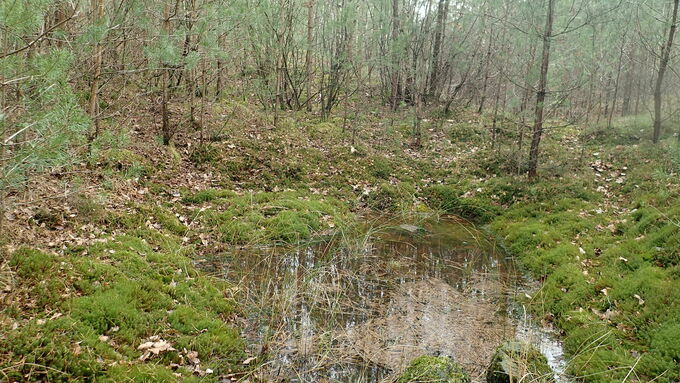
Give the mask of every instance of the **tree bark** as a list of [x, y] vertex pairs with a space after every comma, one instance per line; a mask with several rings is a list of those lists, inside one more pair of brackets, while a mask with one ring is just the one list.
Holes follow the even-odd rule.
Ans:
[[[172, 138], [172, 129], [170, 125], [168, 105], [169, 101], [169, 86], [170, 76], [168, 68], [165, 68], [165, 63], [161, 63], [164, 68], [161, 68], [162, 72], [162, 79], [161, 83], [162, 91], [161, 110], [162, 124], [161, 129], [164, 145], [169, 145]], [[170, 16], [170, 5], [166, 3], [163, 15], [163, 31], [167, 37], [169, 36], [171, 31]]]
[[623, 39], [621, 44], [618, 61], [617, 70], [614, 87], [613, 101], [608, 118], [608, 123], [607, 128], [610, 129], [612, 125], [612, 121], [614, 113], [615, 113], [618, 95], [621, 74], [623, 62], [623, 57], [625, 48], [626, 40], [626, 34], [624, 33]]
[[536, 95], [535, 119], [530, 150], [528, 173], [529, 178], [535, 178], [537, 174], [539, 151], [539, 147], [543, 132], [544, 105], [545, 101], [550, 59], [550, 50], [552, 35], [554, 12], [554, 6], [555, 0], [548, 0], [548, 4], [545, 27], [543, 35], [542, 59], [538, 89]]
[[490, 64], [490, 60], [492, 52], [493, 40], [493, 35], [494, 33], [493, 28], [490, 28], [489, 35], [488, 33], [489, 39], [485, 60], [484, 67], [484, 76], [479, 107], [477, 111], [480, 115], [483, 111], [486, 100], [486, 96], [490, 74], [491, 65]]
[[391, 88], [391, 107], [393, 111], [396, 111], [398, 106], [399, 90], [400, 86], [399, 81], [399, 54], [397, 50], [397, 43], [399, 36], [400, 25], [399, 14], [399, 0], [392, 0], [392, 55]]
[[437, 15], [433, 48], [429, 86], [429, 96], [433, 98], [438, 98], [440, 59], [441, 47], [445, 29], [445, 22], [448, 15], [448, 0], [439, 0], [438, 4]]
[[306, 103], [308, 112], [312, 112], [312, 104], [311, 100], [313, 96], [312, 87], [312, 76], [313, 58], [312, 54], [314, 38], [314, 22], [315, 0], [310, 0], [307, 4], [308, 9], [307, 20], [307, 45], [305, 61], [305, 71], [306, 91], [307, 99]]
[[[99, 109], [99, 87], [102, 68], [102, 57], [103, 55], [102, 42], [98, 41], [94, 44], [93, 71], [93, 76], [91, 84], [89, 106], [88, 110], [90, 117], [93, 121], [95, 129], [89, 140], [94, 140], [99, 136], [100, 132]], [[92, 16], [92, 24], [97, 23], [102, 21], [104, 14], [104, 0], [91, 0]]]
[[654, 90], [654, 117], [653, 140], [654, 143], [658, 143], [661, 133], [661, 125], [662, 121], [661, 108], [661, 95], [663, 82], [665, 74], [670, 58], [670, 52], [672, 48], [675, 32], [676, 33], [678, 8], [680, 0], [674, 0], [674, 4], [672, 14], [672, 21], [670, 26], [666, 43], [662, 48], [658, 73]]

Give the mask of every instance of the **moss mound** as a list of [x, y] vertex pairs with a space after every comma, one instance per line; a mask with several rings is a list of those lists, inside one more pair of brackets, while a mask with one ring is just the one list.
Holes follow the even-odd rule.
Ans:
[[487, 383], [513, 383], [524, 382], [545, 383], [554, 382], [554, 377], [551, 368], [548, 366], [546, 358], [533, 346], [523, 342], [511, 341], [505, 343], [498, 348], [487, 371]]
[[412, 361], [404, 372], [397, 381], [397, 383], [470, 383], [468, 375], [464, 372], [462, 368], [449, 357], [421, 356]]
[[460, 217], [481, 223], [486, 223], [499, 214], [499, 208], [486, 198], [478, 196], [474, 196], [466, 197], [464, 191], [456, 186], [448, 185], [436, 185], [423, 190], [424, 197], [433, 208], [441, 210], [447, 213], [456, 215]]
[[192, 203], [210, 201], [213, 207], [197, 216], [203, 230], [216, 230], [224, 243], [241, 245], [248, 244], [290, 244], [303, 241], [341, 224], [349, 214], [348, 207], [336, 199], [297, 191], [255, 193], [238, 196], [232, 194], [213, 191], [199, 193], [184, 197], [184, 201]]

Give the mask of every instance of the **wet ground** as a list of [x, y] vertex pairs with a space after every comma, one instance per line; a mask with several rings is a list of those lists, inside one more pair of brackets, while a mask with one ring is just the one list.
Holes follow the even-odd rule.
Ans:
[[203, 266], [237, 283], [245, 300], [252, 309], [243, 323], [252, 356], [269, 355], [252, 380], [291, 382], [373, 382], [390, 381], [414, 358], [422, 354], [451, 356], [469, 372], [474, 381], [481, 381], [495, 349], [505, 339], [520, 338], [536, 344], [546, 355], [557, 372], [563, 370], [561, 347], [548, 330], [532, 325], [517, 306], [509, 304], [515, 294], [523, 293], [522, 278], [516, 273], [513, 261], [483, 232], [468, 224], [451, 220], [412, 225], [391, 222], [369, 225], [364, 233], [347, 238], [339, 235], [327, 241], [295, 249], [243, 249], [231, 254], [204, 260]]

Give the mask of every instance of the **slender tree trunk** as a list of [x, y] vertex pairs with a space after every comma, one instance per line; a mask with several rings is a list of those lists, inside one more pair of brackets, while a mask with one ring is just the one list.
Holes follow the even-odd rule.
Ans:
[[431, 65], [431, 69], [429, 83], [429, 96], [436, 99], [438, 95], [439, 81], [440, 59], [441, 47], [445, 29], [445, 22], [448, 15], [448, 0], [439, 0], [438, 4], [437, 15]]
[[307, 111], [312, 113], [312, 104], [311, 100], [313, 96], [312, 85], [313, 81], [312, 80], [313, 59], [312, 52], [313, 54], [314, 34], [314, 24], [315, 0], [310, 0], [307, 4], [308, 9], [307, 22], [307, 45], [305, 61], [305, 74], [307, 102]]
[[665, 45], [662, 48], [658, 72], [654, 90], [654, 117], [653, 140], [654, 143], [658, 143], [661, 133], [662, 114], [661, 113], [661, 99], [662, 87], [665, 74], [670, 59], [670, 55], [677, 26], [677, 17], [680, 0], [674, 0], [674, 4], [672, 14], [672, 19], [668, 34], [668, 38]]
[[205, 134], [204, 130], [205, 124], [205, 107], [208, 88], [207, 81], [207, 77], [206, 60], [204, 56], [201, 61], [202, 80], [202, 84], [200, 112], [200, 117], [198, 122], [200, 131], [200, 145], [204, 145]]
[[414, 113], [413, 131], [414, 139], [414, 145], [416, 148], [420, 148], [422, 144], [421, 121], [422, 120], [421, 113], [421, 98], [417, 90], [415, 90], [415, 94], [413, 95], [414, 99], [414, 105], [413, 103]]
[[605, 88], [606, 90], [604, 100], [604, 111], [602, 115], [606, 118], [609, 114], [609, 110], [610, 110], [609, 106], [611, 85], [612, 79], [611, 73], [607, 73], [607, 82]]
[[478, 113], [481, 114], [483, 110], [485, 104], [488, 85], [488, 81], [490, 76], [490, 60], [492, 52], [493, 40], [493, 28], [490, 28], [489, 39], [485, 61], [484, 79], [483, 82], [481, 94], [480, 105], [479, 103]]
[[399, 16], [399, 0], [392, 0], [392, 59], [391, 66], [392, 64], [391, 73], [391, 107], [393, 111], [397, 110], [399, 102], [399, 90], [400, 86], [399, 81], [399, 52], [397, 52], [397, 42], [399, 38], [400, 23]]
[[[172, 138], [172, 129], [170, 125], [169, 112], [168, 106], [169, 100], [169, 93], [170, 73], [165, 63], [162, 63], [163, 68], [161, 68], [162, 72], [161, 77], [162, 77], [161, 84], [162, 89], [161, 110], [162, 124], [161, 129], [164, 145], [169, 145]], [[170, 16], [170, 5], [166, 2], [163, 15], [163, 31], [167, 37], [169, 36], [171, 31]]]
[[626, 36], [624, 32], [623, 40], [621, 44], [618, 61], [617, 71], [616, 75], [612, 106], [608, 118], [608, 123], [607, 128], [611, 129], [613, 116], [615, 112], [619, 90], [619, 86], [621, 74], [624, 51], [626, 42]]
[[522, 101], [520, 107], [520, 114], [522, 119], [522, 123], [525, 124], [525, 112], [528, 108], [529, 103], [531, 96], [531, 90], [533, 85], [531, 82], [531, 72], [534, 66], [535, 57], [536, 49], [536, 45], [532, 40], [531, 45], [529, 51], [529, 60], [527, 60], [525, 71], [525, 77], [523, 94]]
[[537, 174], [539, 151], [539, 147], [543, 132], [544, 105], [546, 97], [546, 92], [550, 59], [550, 50], [552, 35], [554, 12], [554, 4], [556, 0], [547, 0], [548, 3], [545, 28], [543, 34], [542, 60], [540, 74], [538, 89], [536, 95], [535, 121], [533, 128], [531, 145], [530, 150], [528, 174], [529, 178], [535, 178]]
[[492, 139], [492, 149], [496, 148], [498, 136], [498, 124], [497, 124], [501, 94], [503, 86], [502, 79], [502, 75], [499, 74], [498, 79], [498, 83], [494, 102], [493, 113], [492, 127], [491, 131]]
[[628, 60], [630, 63], [629, 67], [626, 69], [625, 80], [626, 84], [625, 84], [623, 97], [622, 104], [621, 116], [624, 117], [630, 115], [631, 111], [631, 101], [633, 93], [634, 85], [634, 80], [637, 76], [636, 77], [637, 69], [636, 60], [632, 59], [637, 55], [634, 49], [628, 56]]
[[[97, 41], [94, 46], [93, 67], [93, 76], [91, 84], [89, 106], [88, 111], [90, 116], [93, 121], [95, 129], [90, 139], [93, 140], [99, 136], [100, 132], [99, 107], [99, 91], [102, 63], [103, 50], [101, 41]], [[92, 16], [92, 24], [102, 22], [104, 14], [104, 0], [91, 0]]]
[[222, 60], [218, 59], [216, 64], [217, 66], [217, 74], [216, 83], [215, 96], [217, 100], [220, 96], [222, 91]]

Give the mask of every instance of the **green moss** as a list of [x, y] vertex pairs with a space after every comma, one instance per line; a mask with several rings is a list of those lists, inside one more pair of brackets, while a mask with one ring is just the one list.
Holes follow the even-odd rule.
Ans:
[[317, 217], [314, 213], [293, 211], [282, 211], [278, 213], [268, 221], [267, 230], [267, 236], [275, 241], [281, 241], [289, 243], [294, 243], [309, 238], [312, 232], [319, 229], [320, 224]]
[[[533, 275], [542, 277], [544, 282], [531, 301], [530, 309], [540, 317], [549, 312], [564, 334], [565, 349], [573, 358], [569, 367], [576, 376], [587, 376], [587, 382], [606, 382], [621, 381], [636, 362], [631, 349], [642, 355], [634, 372], [644, 379], [673, 382], [680, 373], [680, 368], [674, 356], [675, 319], [680, 313], [680, 285], [675, 268], [680, 251], [679, 230], [676, 224], [678, 215], [677, 200], [669, 193], [644, 187], [632, 188], [627, 192], [639, 191], [639, 196], [630, 201], [631, 214], [622, 214], [612, 209], [602, 211], [600, 206], [576, 198], [579, 190], [569, 191], [550, 181], [542, 181], [530, 186], [525, 196], [541, 202], [526, 204], [515, 204], [492, 223], [492, 228], [503, 235], [510, 250]], [[641, 177], [635, 182], [650, 183], [649, 177]], [[551, 187], [553, 195], [547, 194]]]
[[[149, 364], [136, 364], [134, 365], [123, 365], [113, 366], [107, 373], [105, 377], [101, 381], [112, 383], [122, 383], [126, 382], [131, 383], [174, 383], [181, 380], [176, 376], [173, 371], [166, 366]], [[184, 379], [180, 379], [184, 382], [198, 381], [199, 379], [189, 376], [185, 373]]]
[[471, 381], [468, 376], [458, 364], [448, 357], [420, 356], [412, 361], [406, 369], [398, 379], [397, 383], [467, 383]]
[[515, 341], [505, 343], [498, 348], [487, 371], [487, 383], [507, 383], [530, 382], [543, 383], [554, 382], [554, 375], [545, 358], [537, 349], [529, 344]]
[[534, 249], [530, 251], [526, 251], [523, 262], [525, 267], [530, 271], [536, 275], [547, 275], [553, 270], [563, 265], [572, 261], [579, 255], [578, 247], [571, 244], [560, 244], [554, 248], [546, 250]]
[[46, 253], [39, 250], [27, 248], [21, 248], [12, 255], [10, 262], [10, 266], [14, 267], [19, 276], [26, 279], [37, 280], [43, 280], [51, 275], [58, 266], [58, 261], [55, 256]]
[[150, 334], [153, 329], [150, 316], [140, 308], [135, 296], [137, 285], [120, 284], [109, 290], [96, 292], [95, 294], [75, 299], [70, 305], [70, 310], [73, 318], [89, 326], [100, 334], [104, 334], [115, 327], [120, 329], [115, 336], [127, 342], [132, 342]]
[[215, 201], [217, 206], [199, 215], [197, 219], [204, 223], [206, 227], [216, 227], [223, 242], [233, 244], [262, 243], [294, 243], [311, 238], [315, 234], [340, 222], [347, 213], [347, 205], [331, 198], [309, 195], [304, 192], [287, 192], [265, 192], [220, 199]]
[[213, 163], [219, 160], [219, 153], [218, 149], [214, 146], [209, 144], [204, 144], [196, 147], [190, 154], [189, 159], [195, 164], [200, 165], [204, 164]]
[[676, 318], [659, 326], [659, 328], [655, 333], [652, 339], [651, 344], [657, 353], [672, 360], [676, 363], [680, 363], [680, 321]]
[[176, 339], [178, 347], [197, 351], [199, 355], [209, 356], [211, 362], [218, 362], [219, 369], [216, 371], [226, 373], [230, 366], [233, 366], [243, 359], [244, 355], [242, 351], [244, 347], [244, 343], [238, 331], [222, 323], [213, 322], [213, 326], [208, 327], [200, 330], [196, 333], [191, 335], [181, 336]]
[[411, 184], [401, 183], [394, 185], [387, 183], [380, 183], [375, 190], [369, 193], [366, 200], [366, 204], [372, 209], [381, 212], [394, 212], [403, 209], [409, 210], [413, 203], [415, 189]]
[[[19, 381], [177, 381], [176, 372], [192, 380], [190, 371], [175, 371], [154, 363], [179, 362], [179, 356], [170, 353], [144, 361], [137, 360], [141, 353], [136, 347], [154, 334], [169, 342], [179, 350], [197, 351], [203, 364], [225, 373], [243, 359], [244, 344], [237, 330], [232, 328], [226, 321], [236, 307], [235, 302], [224, 295], [231, 288], [226, 281], [206, 277], [195, 269], [187, 255], [192, 248], [180, 246], [180, 240], [165, 225], [157, 229], [127, 229], [129, 233], [87, 246], [75, 246], [67, 250], [63, 256], [26, 248], [13, 252], [11, 265], [33, 302], [35, 316], [43, 319], [23, 324], [16, 329], [4, 329], [0, 338], [0, 370]], [[135, 213], [128, 218], [117, 221], [124, 227], [142, 221]], [[173, 215], [156, 207], [154, 214]], [[54, 311], [61, 315], [53, 318]]]
[[390, 162], [386, 158], [380, 157], [374, 157], [372, 165], [370, 169], [370, 172], [374, 177], [382, 179], [389, 179], [393, 172], [393, 168]]
[[104, 358], [110, 360], [117, 360], [117, 355], [111, 347], [98, 339], [98, 334], [92, 329], [70, 318], [65, 317], [47, 321], [44, 325], [33, 321], [20, 328], [6, 332], [4, 336], [0, 338], [0, 349], [8, 353], [14, 363], [0, 362], [0, 367], [10, 381], [28, 381], [41, 381], [64, 382], [71, 381], [75, 378], [81, 380], [93, 379], [97, 375], [101, 374], [106, 366], [97, 359]]
[[456, 215], [460, 217], [482, 223], [488, 222], [499, 213], [499, 209], [489, 200], [481, 196], [469, 197], [463, 197], [464, 193], [457, 186], [447, 185], [436, 185], [425, 189], [424, 195], [431, 207], [441, 210], [447, 213]]
[[198, 204], [212, 201], [217, 199], [234, 197], [237, 195], [233, 192], [228, 190], [216, 189], [205, 189], [190, 195], [184, 196], [181, 202], [192, 204]]
[[149, 212], [158, 224], [162, 225], [162, 228], [177, 236], [183, 236], [187, 234], [188, 228], [178, 219], [176, 215], [155, 205]]
[[548, 277], [538, 295], [535, 297], [536, 303], [543, 307], [546, 311], [559, 316], [567, 312], [579, 309], [595, 294], [594, 287], [588, 283], [581, 269], [576, 265], [572, 263], [567, 263], [554, 270]]
[[239, 220], [235, 217], [230, 221], [225, 222], [218, 227], [222, 235], [222, 241], [233, 244], [245, 244], [256, 241], [263, 236], [258, 232], [262, 222], [264, 222], [264, 218], [258, 214], [249, 214], [245, 219]]

